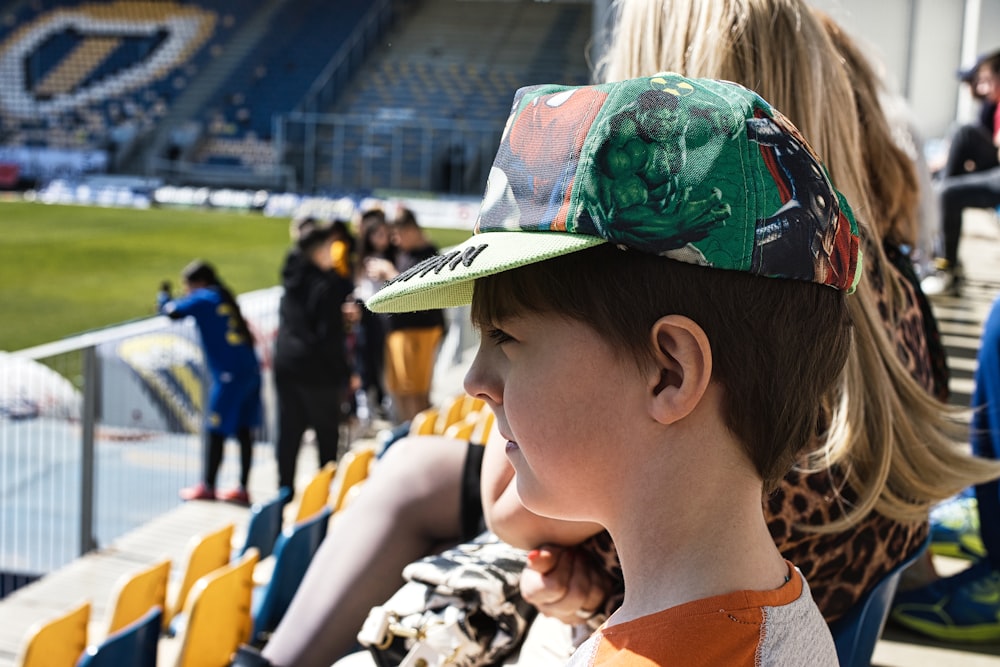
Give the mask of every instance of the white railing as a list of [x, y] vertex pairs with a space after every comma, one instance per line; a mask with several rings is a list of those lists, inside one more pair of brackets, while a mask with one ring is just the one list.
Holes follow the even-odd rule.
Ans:
[[[206, 386], [202, 354], [193, 322], [154, 317], [111, 327], [13, 353], [0, 353], [0, 597], [36, 577], [52, 571], [178, 506], [178, 489], [196, 481], [202, 468], [201, 421]], [[255, 335], [264, 374], [265, 423], [258, 432], [254, 457], [272, 461], [276, 415], [270, 369], [281, 287], [241, 295], [238, 301]], [[461, 391], [460, 367], [472, 342], [467, 309], [452, 309], [448, 314], [449, 325], [435, 373], [442, 380], [436, 395], [446, 397]], [[220, 486], [236, 484], [239, 457], [226, 455], [219, 475]]]

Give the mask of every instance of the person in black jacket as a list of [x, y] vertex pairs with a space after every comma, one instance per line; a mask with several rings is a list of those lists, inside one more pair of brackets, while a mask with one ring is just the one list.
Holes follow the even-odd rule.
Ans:
[[312, 218], [305, 218], [295, 225], [296, 243], [286, 256], [282, 272], [284, 292], [279, 309], [279, 322], [274, 359], [274, 372], [278, 406], [279, 428], [276, 456], [278, 464], [279, 486], [294, 489], [296, 461], [304, 432], [310, 426], [315, 430], [320, 466], [337, 459], [341, 405], [352, 374], [346, 347], [342, 306], [353, 289], [353, 282], [334, 271], [331, 247], [337, 239], [336, 226], [323, 224]]

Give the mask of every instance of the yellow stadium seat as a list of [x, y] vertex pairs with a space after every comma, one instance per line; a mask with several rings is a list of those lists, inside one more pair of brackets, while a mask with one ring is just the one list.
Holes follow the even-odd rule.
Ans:
[[474, 415], [469, 415], [464, 419], [451, 425], [444, 431], [444, 436], [461, 440], [469, 440], [471, 437], [476, 425], [476, 419]]
[[92, 604], [85, 602], [66, 613], [50, 620], [43, 622], [32, 627], [18, 663], [19, 667], [74, 667], [87, 647], [87, 636]]
[[462, 420], [467, 413], [466, 395], [462, 395], [454, 398], [440, 409], [434, 429], [434, 434], [444, 434], [448, 427]]
[[232, 551], [232, 537], [236, 525], [229, 523], [218, 529], [192, 538], [189, 544], [187, 561], [180, 585], [167, 614], [164, 615], [164, 627], [170, 627], [175, 617], [184, 609], [189, 592], [196, 581], [205, 575], [229, 563]]
[[316, 473], [305, 488], [302, 493], [295, 520], [296, 524], [313, 516], [327, 505], [330, 494], [331, 485], [337, 466], [335, 462], [329, 462]]
[[200, 578], [191, 589], [184, 610], [187, 621], [182, 638], [176, 667], [223, 667], [229, 664], [237, 648], [250, 640], [252, 625], [251, 607], [253, 587], [253, 571], [260, 557], [255, 548], [251, 548], [240, 558]]
[[476, 444], [484, 444], [488, 438], [493, 427], [495, 416], [491, 409], [487, 405], [480, 409], [476, 415], [476, 424], [469, 439], [472, 442]]
[[153, 606], [165, 608], [167, 587], [171, 563], [171, 559], [165, 559], [136, 572], [124, 575], [119, 579], [112, 597], [107, 635], [112, 634], [146, 615]]
[[332, 495], [331, 509], [335, 512], [342, 508], [349, 491], [356, 485], [364, 481], [368, 477], [369, 468], [375, 457], [375, 450], [370, 447], [362, 447], [353, 449], [344, 454], [339, 464], [334, 481], [335, 490]]
[[410, 436], [425, 435], [432, 435], [436, 426], [439, 412], [437, 408], [428, 408], [415, 415], [411, 421], [408, 433]]

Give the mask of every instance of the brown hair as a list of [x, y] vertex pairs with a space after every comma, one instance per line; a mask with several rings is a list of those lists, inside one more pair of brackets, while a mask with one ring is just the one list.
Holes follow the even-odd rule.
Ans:
[[420, 228], [413, 211], [407, 208], [401, 208], [392, 222], [393, 227], [404, 228], [409, 227]]
[[838, 381], [850, 348], [850, 324], [843, 292], [806, 281], [767, 278], [740, 272], [706, 268], [604, 244], [595, 247], [476, 280], [471, 320], [482, 330], [509, 316], [529, 312], [562, 315], [590, 327], [641, 370], [653, 361], [649, 330], [656, 320], [668, 314], [681, 314], [700, 324], [710, 341], [713, 361], [712, 379], [725, 388], [722, 418], [744, 447], [769, 493], [789, 470], [802, 448], [815, 439], [825, 397]]

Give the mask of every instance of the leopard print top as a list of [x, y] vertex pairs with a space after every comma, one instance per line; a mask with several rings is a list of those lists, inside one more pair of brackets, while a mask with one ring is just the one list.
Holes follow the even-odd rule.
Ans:
[[[841, 518], [856, 496], [845, 484], [840, 470], [833, 469], [820, 473], [806, 475], [794, 471], [786, 476], [779, 488], [766, 501], [764, 507], [769, 529], [783, 556], [801, 570], [824, 617], [830, 622], [840, 617], [896, 565], [914, 555], [926, 540], [929, 527], [927, 522], [900, 523], [873, 512], [849, 531], [831, 534], [818, 534], [796, 527], [803, 525], [824, 525]], [[948, 389], [947, 367], [936, 323], [907, 256], [894, 247], [886, 247], [891, 266], [881, 266], [873, 249], [865, 254], [866, 274], [880, 296], [879, 307], [884, 322], [891, 322], [889, 304], [885, 297], [885, 271], [897, 271], [904, 278], [905, 302], [894, 316], [899, 326], [889, 331], [900, 357], [914, 378], [932, 394], [946, 401]], [[610, 614], [620, 605], [623, 594], [621, 571], [611, 538], [604, 532], [580, 546], [597, 566], [609, 574], [612, 590], [604, 607], [605, 613]]]
[[[851, 530], [833, 534], [818, 534], [804, 531], [795, 525], [824, 525], [841, 518], [855, 493], [844, 484], [840, 470], [833, 469], [821, 473], [804, 475], [794, 471], [785, 477], [780, 487], [765, 503], [768, 526], [783, 555], [800, 569], [809, 583], [813, 596], [827, 621], [838, 619], [896, 565], [916, 553], [925, 541], [929, 529], [928, 522], [900, 523], [873, 512]], [[874, 251], [866, 253], [867, 276], [880, 296], [879, 308], [884, 322], [890, 322], [883, 271], [897, 271], [904, 280], [905, 299], [895, 316], [899, 326], [889, 330], [899, 356], [915, 379], [932, 394], [945, 401], [948, 395], [948, 375], [944, 352], [936, 322], [907, 256], [894, 247], [886, 246], [891, 265], [882, 268]]]

